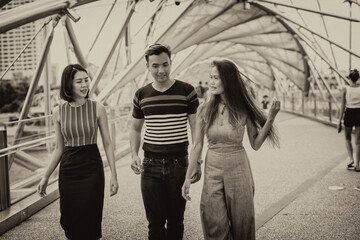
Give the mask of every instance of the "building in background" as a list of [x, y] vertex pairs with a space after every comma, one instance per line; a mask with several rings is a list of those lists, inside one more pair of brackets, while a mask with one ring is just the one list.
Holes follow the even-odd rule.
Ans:
[[[0, 74], [2, 74], [30, 40], [40, 28], [43, 20], [32, 22], [21, 26], [15, 29], [10, 30], [4, 33], [0, 34]], [[3, 80], [11, 80], [12, 83], [16, 84], [16, 82], [30, 79], [34, 73], [43, 46], [44, 34], [42, 30], [31, 43], [20, 57], [11, 68], [8, 73], [4, 76]], [[1, 8], [1, 11], [9, 10], [34, 1], [36, 0], [13, 0]]]

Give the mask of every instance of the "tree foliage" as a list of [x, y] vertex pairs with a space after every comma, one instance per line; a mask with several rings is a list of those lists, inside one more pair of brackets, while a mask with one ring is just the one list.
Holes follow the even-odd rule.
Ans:
[[29, 85], [26, 81], [22, 81], [17, 83], [16, 85], [9, 82], [0, 82], [0, 113], [14, 112], [18, 112], [19, 107], [25, 99], [29, 86]]

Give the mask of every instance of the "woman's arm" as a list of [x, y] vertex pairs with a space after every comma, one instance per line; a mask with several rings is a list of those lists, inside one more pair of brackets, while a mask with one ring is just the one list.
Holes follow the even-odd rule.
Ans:
[[280, 109], [280, 101], [274, 99], [271, 107], [269, 111], [268, 117], [263, 127], [262, 127], [259, 132], [257, 129], [248, 117], [247, 120], [247, 130], [250, 143], [251, 147], [255, 150], [258, 151], [266, 139], [271, 128], [274, 122], [276, 116]]
[[346, 104], [346, 88], [343, 88], [341, 94], [341, 103], [340, 112], [338, 128], [338, 132], [340, 132], [342, 128], [342, 127], [341, 123], [343, 118]]
[[[202, 172], [201, 171], [201, 163], [200, 156], [197, 161], [198, 164], [197, 165], [195, 169], [193, 169], [193, 171], [190, 177], [191, 179], [191, 183], [195, 183], [201, 179]], [[197, 127], [196, 124], [196, 119], [197, 115], [195, 114], [190, 114], [188, 117], [191, 130], [191, 135], [192, 143], [196, 144], [195, 143], [195, 136]], [[194, 146], [193, 144], [192, 146]]]
[[189, 165], [186, 174], [185, 181], [182, 188], [182, 196], [187, 200], [191, 200], [189, 196], [189, 190], [193, 175], [194, 175], [194, 170], [198, 168], [201, 163], [200, 162], [203, 147], [204, 135], [204, 131], [202, 128], [202, 121], [200, 117], [201, 110], [202, 106], [200, 106], [196, 118], [195, 126], [194, 131], [194, 138], [189, 160]]
[[98, 123], [102, 139], [103, 145], [109, 165], [111, 173], [110, 186], [110, 196], [112, 196], [116, 194], [118, 190], [117, 171], [116, 172], [115, 159], [114, 150], [112, 144], [109, 131], [107, 115], [105, 108], [102, 104], [98, 103], [97, 104], [97, 111]]
[[55, 148], [52, 154], [52, 156], [49, 164], [38, 186], [38, 192], [42, 197], [46, 195], [46, 190], [49, 178], [57, 166], [60, 160], [62, 153], [63, 153], [64, 143], [63, 137], [61, 131], [60, 118], [59, 109], [60, 108], [56, 107], [53, 112], [53, 119], [55, 131]]

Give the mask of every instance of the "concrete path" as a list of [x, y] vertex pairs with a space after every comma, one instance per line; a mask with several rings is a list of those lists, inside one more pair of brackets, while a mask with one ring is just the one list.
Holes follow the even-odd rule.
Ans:
[[[274, 149], [265, 143], [259, 151], [253, 151], [249, 146], [247, 136], [245, 136], [244, 144], [250, 159], [256, 186], [255, 195], [255, 200], [257, 239], [315, 239], [360, 239], [360, 207], [358, 203], [360, 199], [360, 174], [346, 169], [346, 153], [343, 134], [338, 134], [335, 128], [287, 113], [280, 113], [276, 122], [281, 139], [281, 149]], [[140, 178], [131, 172], [129, 165], [130, 155], [117, 162], [117, 166], [120, 183], [120, 192], [115, 196], [110, 198], [108, 186], [109, 172], [106, 170], [106, 195], [103, 222], [103, 239], [126, 239], [133, 240], [147, 239], [147, 224], [140, 191]], [[64, 239], [64, 235], [59, 223], [59, 202], [56, 201], [19, 225], [1, 236], [2, 240], [15, 239]], [[199, 214], [199, 206], [202, 181], [191, 187], [192, 201], [187, 203], [185, 219], [185, 234], [184, 239], [192, 240], [203, 239]], [[343, 187], [343, 190], [329, 190], [333, 186]]]

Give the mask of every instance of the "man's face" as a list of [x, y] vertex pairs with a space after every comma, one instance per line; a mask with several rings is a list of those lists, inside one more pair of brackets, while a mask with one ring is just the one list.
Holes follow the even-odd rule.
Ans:
[[150, 55], [148, 58], [148, 68], [155, 81], [159, 83], [163, 83], [169, 80], [169, 76], [171, 71], [171, 61], [168, 55], [164, 52], [158, 55]]

